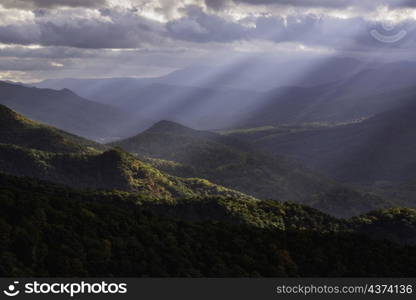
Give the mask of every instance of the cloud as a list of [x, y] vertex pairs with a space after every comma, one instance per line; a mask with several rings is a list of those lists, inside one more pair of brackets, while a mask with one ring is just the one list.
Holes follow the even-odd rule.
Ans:
[[[255, 0], [61, 0], [2, 0], [0, 7], [0, 72], [24, 78], [128, 76], [156, 76], [208, 58], [213, 62], [225, 57], [224, 60], [243, 54], [282, 56], [282, 51], [294, 56], [295, 52], [314, 53], [364, 53], [387, 52], [391, 55], [413, 52], [416, 48], [416, 23], [412, 14], [414, 10], [402, 14], [394, 29], [389, 31], [373, 21], [383, 17], [384, 10], [367, 11], [343, 9], [351, 4], [363, 8], [369, 8], [382, 2], [366, 0]], [[384, 44], [372, 37], [370, 31], [375, 29], [386, 36], [406, 29], [407, 35], [402, 41], [392, 44]], [[388, 2], [396, 7], [410, 7], [416, 4], [394, 0]]]
[[107, 0], [2, 0], [1, 5], [6, 8], [34, 9], [39, 8], [48, 8], [69, 7], [81, 7], [96, 8], [103, 7], [107, 4]]
[[[55, 47], [65, 47], [87, 49], [100, 49], [119, 48], [124, 49], [149, 48], [153, 47], [162, 48], [194, 47], [201, 48], [201, 44], [221, 43], [225, 45], [238, 41], [253, 41], [260, 40], [278, 43], [296, 43], [308, 46], [340, 49], [344, 47], [360, 49], [364, 48], [380, 47], [380, 42], [371, 37], [370, 31], [381, 26], [362, 17], [343, 18], [310, 13], [296, 14], [286, 16], [260, 15], [245, 17], [237, 19], [229, 17], [225, 14], [218, 14], [195, 5], [189, 5], [179, 9], [180, 17], [167, 22], [160, 22], [143, 16], [135, 9], [115, 9], [105, 8], [93, 10], [87, 10], [78, 8], [52, 11], [38, 11], [33, 19], [0, 25], [0, 43], [6, 44], [37, 45]], [[398, 28], [405, 27], [408, 33], [407, 40], [414, 40], [414, 28], [416, 23], [413, 19], [398, 24]], [[390, 47], [409, 47], [412, 43], [406, 44], [396, 43]]]
[[[352, 50], [377, 49], [381, 47], [400, 48], [410, 49], [415, 47], [414, 42], [416, 34], [415, 30], [416, 24], [415, 20], [407, 20], [398, 24], [396, 32], [405, 29], [407, 33], [406, 39], [408, 43], [398, 43], [386, 45], [375, 39], [370, 34], [371, 30], [379, 30], [382, 34], [389, 35], [396, 34], [395, 30], [388, 32], [378, 24], [362, 17], [348, 18], [343, 18], [311, 14], [299, 14], [282, 17], [276, 16], [265, 16], [251, 17], [249, 21], [243, 19], [232, 21], [214, 14], [208, 13], [197, 7], [189, 7], [186, 11], [186, 16], [167, 24], [169, 35], [174, 39], [197, 43], [231, 43], [237, 41], [271, 41], [277, 43], [295, 43], [313, 47], [321, 47], [335, 49], [341, 51], [345, 49]], [[247, 22], [250, 26], [245, 25]]]
[[385, 5], [391, 8], [412, 8], [416, 7], [416, 3], [414, 1], [404, 0], [385, 0], [381, 1], [367, 0], [205, 0], [206, 5], [214, 9], [219, 9], [223, 7], [228, 3], [258, 5], [284, 5], [302, 7], [325, 8], [338, 8], [359, 7], [363, 8], [372, 9], [381, 5]]
[[96, 49], [97, 48], [136, 48], [151, 43], [159, 44], [162, 42], [163, 26], [157, 22], [138, 15], [131, 11], [126, 11], [120, 12], [107, 9], [91, 12], [86, 12], [80, 9], [76, 11], [50, 13], [46, 12], [37, 16], [33, 21], [0, 26], [0, 43], [9, 44], [20, 44], [24, 45], [35, 44], [47, 46], [61, 46]]
[[63, 67], [63, 64], [55, 62], [49, 59], [41, 59], [21, 58], [17, 58], [9, 59], [11, 58], [4, 59], [6, 58], [0, 58], [0, 70], [15, 71], [22, 71], [41, 70], [43, 71], [48, 70], [52, 70]]
[[232, 1], [220, 0], [205, 0], [205, 2], [206, 6], [215, 9], [213, 10], [218, 10], [223, 8], [225, 7], [227, 2], [231, 2]]
[[32, 46], [12, 45], [0, 44], [0, 57], [17, 58], [25, 58], [48, 59], [61, 59], [84, 58], [93, 58], [99, 55], [100, 50], [96, 49], [85, 49], [66, 47], [54, 47]]
[[205, 13], [200, 7], [194, 6], [189, 6], [185, 9], [186, 13], [184, 17], [167, 23], [166, 27], [170, 37], [176, 39], [201, 43], [202, 42], [228, 42], [240, 39], [243, 39], [247, 37], [247, 29], [240, 24], [233, 22], [212, 14]]
[[65, 47], [45, 46], [31, 46], [9, 45], [0, 44], [0, 73], [5, 74], [13, 74], [14, 78], [23, 81], [37, 81], [45, 78], [80, 77], [94, 78], [95, 77], [136, 77], [161, 76], [177, 69], [182, 68], [197, 60], [201, 56], [201, 52], [190, 49], [174, 48], [174, 46], [161, 48], [123, 49], [86, 49]]

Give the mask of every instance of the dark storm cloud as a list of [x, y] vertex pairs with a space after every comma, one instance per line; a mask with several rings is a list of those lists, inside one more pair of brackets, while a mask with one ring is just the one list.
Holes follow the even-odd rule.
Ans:
[[405, 7], [416, 7], [416, 3], [414, 1], [404, 0], [384, 0], [380, 1], [370, 0], [205, 0], [206, 5], [214, 9], [219, 9], [223, 7], [228, 3], [241, 3], [253, 5], [286, 5], [304, 7], [313, 7], [336, 8], [344, 8], [352, 6], [367, 8], [373, 8], [382, 5], [387, 5], [392, 8]]
[[[78, 9], [76, 15], [66, 12], [55, 12], [44, 10], [29, 22], [16, 23], [0, 26], [0, 43], [25, 45], [36, 44], [46, 46], [92, 49], [115, 48], [135, 48], [153, 46], [160, 48], [172, 46], [176, 47], [188, 42], [198, 43], [200, 48], [202, 44], [217, 43], [225, 44], [237, 41], [250, 41], [261, 40], [272, 41], [276, 43], [287, 42], [293, 42], [302, 44], [340, 49], [344, 47], [361, 49], [365, 47], [379, 47], [381, 43], [370, 36], [371, 29], [381, 27], [377, 24], [370, 23], [361, 17], [345, 19], [308, 14], [289, 16], [285, 18], [277, 16], [266, 16], [254, 17], [237, 21], [208, 12], [197, 6], [187, 6], [181, 10], [182, 17], [166, 23], [161, 23], [139, 15], [133, 10], [118, 10], [103, 8], [96, 11], [94, 15], [81, 13], [85, 10]], [[409, 21], [400, 25], [408, 30], [407, 40], [413, 41], [414, 23]], [[313, 0], [309, 2], [320, 3], [327, 1]], [[392, 46], [398, 47], [403, 46], [399, 43]], [[266, 3], [272, 0], [258, 0]]]
[[245, 26], [239, 23], [229, 21], [213, 14], [208, 14], [194, 7], [188, 10], [186, 16], [182, 18], [169, 23], [167, 27], [170, 35], [176, 39], [199, 43], [218, 42], [232, 42], [242, 40], [264, 40], [278, 43], [287, 42], [299, 43], [308, 46], [314, 46], [325, 47], [340, 50], [346, 49], [351, 50], [359, 50], [384, 47], [405, 47], [414, 46], [415, 29], [415, 21], [408, 21], [398, 25], [397, 31], [404, 29], [408, 32], [406, 38], [408, 43], [382, 44], [370, 35], [371, 29], [376, 29], [387, 35], [395, 34], [395, 30], [386, 33], [379, 24], [368, 21], [360, 17], [344, 19], [326, 16], [317, 16], [312, 14], [284, 17], [264, 16], [249, 20], [255, 26]]
[[[345, 19], [307, 14], [286, 17], [270, 16], [251, 17], [250, 19], [236, 21], [214, 14], [205, 12], [202, 8], [195, 6], [188, 6], [182, 10], [183, 17], [166, 23], [160, 23], [138, 15], [133, 11], [117, 11], [109, 9], [100, 9], [101, 17], [68, 17], [68, 15], [43, 14], [35, 18], [33, 22], [0, 26], [0, 43], [7, 44], [19, 44], [24, 45], [37, 44], [45, 46], [68, 47], [91, 49], [114, 48], [132, 48], [145, 47], [152, 45], [161, 48], [169, 46], [179, 46], [185, 42], [191, 42], [200, 44], [208, 44], [213, 42], [226, 44], [237, 41], [264, 40], [277, 43], [286, 42], [293, 42], [308, 45], [340, 49], [344, 47], [361, 49], [365, 47], [379, 47], [381, 43], [370, 36], [371, 29], [379, 28], [379, 24], [371, 23], [360, 17]], [[398, 28], [405, 27], [408, 33], [406, 40], [414, 40], [414, 21], [401, 24]], [[401, 43], [389, 46], [402, 47]]]
[[47, 16], [45, 17], [35, 18], [34, 23], [25, 23], [0, 26], [0, 43], [11, 44], [21, 44], [23, 45], [36, 44], [48, 46], [63, 46], [94, 49], [97, 48], [135, 48], [147, 43], [160, 43], [161, 30], [163, 32], [163, 26], [157, 22], [145, 18], [137, 15], [132, 12], [125, 12], [121, 13], [105, 9], [101, 14], [111, 21], [98, 18], [79, 17], [77, 18], [59, 18], [51, 19]]
[[2, 0], [0, 4], [7, 8], [19, 8], [23, 9], [38, 8], [47, 8], [68, 7], [83, 7], [96, 8], [105, 6], [107, 2], [106, 0]]
[[247, 35], [248, 31], [244, 26], [227, 20], [215, 15], [204, 13], [201, 8], [195, 6], [191, 6], [186, 9], [186, 16], [180, 19], [169, 22], [166, 26], [170, 36], [176, 39], [197, 42], [228, 42], [240, 39], [244, 39]]
[[207, 6], [216, 10], [218, 10], [224, 7], [227, 2], [230, 2], [226, 0], [205, 0], [205, 2]]

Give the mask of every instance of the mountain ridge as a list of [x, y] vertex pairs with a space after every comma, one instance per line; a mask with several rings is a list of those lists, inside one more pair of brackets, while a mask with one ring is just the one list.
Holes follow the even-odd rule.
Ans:
[[[416, 174], [415, 161], [412, 154], [416, 149], [414, 141], [414, 131], [416, 127], [416, 123], [413, 116], [413, 112], [416, 108], [414, 100], [416, 93], [408, 97], [408, 102], [398, 107], [353, 124], [347, 124], [340, 126], [328, 126], [312, 128], [308, 130], [279, 132], [278, 127], [274, 130], [271, 129], [257, 139], [252, 135], [248, 138], [264, 150], [291, 156], [302, 161], [311, 167], [325, 172], [338, 179], [347, 182], [363, 184], [370, 184], [380, 181], [390, 181], [397, 183], [412, 180]], [[244, 138], [244, 134], [240, 133], [234, 137]]]
[[17, 113], [6, 106], [0, 104], [0, 143], [7, 144], [14, 144], [20, 146], [41, 150], [56, 152], [63, 152], [67, 153], [76, 152], [92, 152], [106, 148], [99, 144], [52, 127], [47, 125], [30, 120], [22, 115]]
[[31, 119], [54, 126], [77, 135], [97, 140], [104, 137], [110, 137], [118, 134], [120, 130], [115, 130], [123, 124], [122, 120], [126, 120], [126, 114], [111, 106], [97, 103], [80, 97], [73, 92], [67, 89], [58, 90], [42, 89], [6, 83], [0, 81], [0, 103], [9, 107], [14, 110], [27, 116]]
[[[257, 151], [250, 145], [237, 139], [227, 137], [219, 134], [191, 129], [175, 123], [163, 121], [134, 137], [109, 144], [109, 146], [122, 148], [159, 169], [173, 175], [184, 177], [197, 177], [206, 179], [220, 185], [237, 190], [261, 199], [272, 199], [278, 201], [291, 201], [306, 204], [336, 215], [350, 216], [373, 208], [388, 206], [392, 204], [373, 194], [361, 193], [348, 186], [340, 184], [308, 169], [296, 162], [281, 156], [272, 156]], [[340, 209], [340, 202], [344, 203]]]

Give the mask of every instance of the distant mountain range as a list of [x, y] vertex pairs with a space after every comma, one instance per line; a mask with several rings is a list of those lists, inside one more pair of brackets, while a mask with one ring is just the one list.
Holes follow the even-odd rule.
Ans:
[[195, 87], [177, 86], [164, 83], [152, 82], [142, 79], [118, 79], [78, 80], [73, 79], [58, 81], [46, 81], [37, 86], [67, 86], [91, 100], [107, 105], [112, 105], [123, 111], [133, 115], [140, 122], [141, 128], [148, 127], [159, 120], [170, 119], [197, 128], [220, 128], [230, 126], [234, 120], [240, 120], [253, 104], [255, 100], [260, 97], [260, 93], [249, 91], [229, 90]]
[[[143, 129], [160, 120], [167, 119], [198, 129], [212, 129], [277, 125], [305, 122], [346, 122], [371, 116], [398, 107], [406, 101], [415, 82], [416, 67], [414, 62], [381, 63], [360, 61], [347, 58], [334, 58], [326, 60], [291, 62], [277, 64], [266, 61], [250, 61], [230, 66], [190, 67], [159, 78], [146, 78], [142, 79], [126, 78], [102, 79], [56, 79], [40, 82], [35, 86], [59, 89], [68, 88], [88, 99], [104, 104], [114, 106], [127, 113], [132, 113], [137, 129]], [[134, 134], [130, 131], [124, 136]]]
[[[294, 64], [294, 70], [290, 70], [286, 64], [287, 77], [292, 77], [292, 87], [277, 87], [282, 83], [283, 69], [264, 62], [253, 61], [227, 69], [216, 66], [191, 68], [181, 70], [160, 78], [150, 79], [93, 79], [49, 80], [38, 85], [53, 87], [67, 86], [89, 97], [100, 105], [115, 105], [119, 111], [124, 111], [123, 121], [117, 121], [118, 117], [107, 116], [109, 121], [105, 123], [113, 134], [103, 136], [104, 140], [130, 136], [160, 120], [166, 119], [198, 129], [215, 128], [226, 128], [236, 137], [244, 140], [245, 146], [218, 136], [201, 137], [190, 131], [181, 135], [171, 131], [178, 125], [173, 123], [156, 133], [155, 128], [160, 128], [161, 124], [135, 137], [113, 144], [144, 157], [150, 163], [171, 174], [188, 177], [201, 177], [260, 198], [299, 201], [307, 194], [314, 198], [317, 186], [326, 187], [319, 192], [330, 190], [328, 180], [315, 173], [276, 156], [281, 155], [300, 161], [308, 167], [331, 178], [348, 184], [371, 185], [383, 183], [397, 185], [410, 183], [414, 178], [412, 151], [413, 122], [411, 116], [404, 116], [402, 112], [411, 111], [415, 95], [414, 84], [414, 62], [398, 62], [385, 64], [342, 58], [335, 58], [314, 64], [304, 61]], [[274, 70], [277, 75], [273, 90], [256, 89], [255, 76], [262, 67], [265, 74]], [[245, 84], [245, 91], [236, 86], [238, 80]], [[215, 81], [203, 81], [210, 73]], [[88, 138], [89, 133], [71, 130]], [[309, 184], [298, 185], [306, 177]], [[255, 186], [244, 181], [253, 182], [253, 178], [257, 178]], [[247, 175], [236, 181], [241, 173]], [[60, 128], [65, 128], [65, 124], [56, 124]], [[294, 75], [299, 70], [308, 71]], [[259, 150], [270, 154], [259, 154]], [[78, 123], [83, 124], [85, 116]], [[251, 149], [245, 148], [250, 143]]]
[[235, 131], [229, 135], [248, 141], [261, 149], [277, 154], [286, 155], [300, 160], [312, 168], [322, 171], [334, 178], [348, 183], [371, 184], [384, 181], [397, 183], [413, 180], [416, 176], [416, 160], [414, 156], [416, 149], [415, 139], [416, 135], [416, 122], [414, 116], [416, 105], [414, 101], [416, 94], [409, 94], [405, 104], [398, 108], [393, 109], [362, 121], [348, 124], [333, 126], [310, 126], [306, 125], [302, 126], [273, 127], [249, 131]]
[[105, 105], [84, 99], [78, 96], [68, 89], [58, 90], [31, 88], [20, 85], [0, 82], [0, 103], [9, 107], [25, 115], [34, 120], [54, 126], [77, 135], [96, 140], [105, 139], [111, 139], [111, 137], [118, 137], [120, 133], [126, 133], [133, 119], [113, 106]]
[[390, 91], [382, 92], [375, 90], [371, 93], [366, 90], [355, 90], [352, 86], [348, 86], [343, 83], [335, 83], [322, 86], [308, 88], [290, 87], [282, 88], [271, 91], [258, 100], [257, 98], [257, 105], [245, 114], [234, 127], [246, 128], [255, 127], [319, 122], [328, 123], [338, 123], [355, 121], [367, 118], [407, 104], [411, 99], [414, 92], [414, 88], [408, 88]]
[[247, 58], [231, 63], [218, 64], [214, 65], [205, 64], [193, 65], [158, 78], [142, 78], [86, 79], [65, 78], [61, 79], [48, 79], [35, 85], [39, 87], [60, 89], [68, 88], [85, 97], [93, 99], [100, 89], [116, 84], [124, 89], [133, 86], [138, 87], [156, 83], [181, 87], [195, 87], [218, 90], [236, 90], [264, 92], [278, 87], [289, 86], [311, 87], [317, 85], [322, 85], [347, 78], [364, 70], [371, 68], [377, 64], [344, 57], [335, 57], [328, 59], [300, 59], [277, 62], [269, 59]]

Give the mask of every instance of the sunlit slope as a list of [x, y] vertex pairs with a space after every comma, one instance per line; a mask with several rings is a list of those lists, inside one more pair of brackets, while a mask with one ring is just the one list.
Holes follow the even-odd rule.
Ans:
[[416, 176], [416, 159], [414, 154], [416, 150], [416, 122], [414, 116], [416, 109], [415, 103], [407, 105], [373, 117], [358, 123], [340, 126], [331, 126], [299, 131], [276, 132], [271, 131], [255, 139], [252, 139], [252, 143], [261, 148], [272, 152], [291, 156], [301, 160], [309, 166], [324, 172], [336, 178], [346, 182], [370, 184], [382, 181], [400, 182], [413, 180]]
[[0, 105], [0, 143], [5, 144], [11, 144], [34, 149], [55, 152], [62, 152], [66, 153], [79, 152], [90, 152], [96, 149], [103, 149], [104, 147], [99, 144], [76, 136], [46, 125], [30, 120], [25, 117], [2, 105]]
[[250, 199], [250, 197], [200, 179], [183, 179], [173, 176], [166, 175], [151, 166], [140, 161], [124, 151], [118, 150], [111, 150], [97, 154], [66, 154], [46, 152], [10, 145], [0, 144], [0, 171], [13, 175], [33, 177], [58, 183], [77, 188], [111, 190], [132, 191], [153, 199], [170, 199], [185, 198], [209, 195], [220, 195]]
[[238, 140], [210, 132], [194, 130], [173, 122], [163, 121], [156, 124], [148, 130], [132, 138], [111, 144], [120, 147], [144, 159], [154, 166], [170, 174], [186, 177], [198, 177], [207, 179], [213, 182], [245, 193], [263, 199], [271, 199], [281, 201], [290, 201], [307, 204], [338, 216], [351, 216], [374, 209], [388, 206], [392, 204], [374, 195], [359, 192], [347, 186], [343, 186], [325, 177], [313, 172], [293, 161], [279, 156], [272, 156], [256, 151], [250, 146]]

